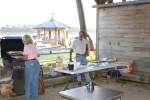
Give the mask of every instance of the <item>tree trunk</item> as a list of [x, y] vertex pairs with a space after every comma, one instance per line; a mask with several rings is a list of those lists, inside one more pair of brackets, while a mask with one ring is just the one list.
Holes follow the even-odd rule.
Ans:
[[85, 31], [86, 33], [86, 24], [85, 20], [84, 11], [82, 3], [82, 0], [76, 0], [77, 7], [78, 15], [79, 20], [80, 28], [81, 31]]
[[[82, 0], [76, 0], [77, 9], [78, 13], [79, 23], [80, 27], [80, 31], [85, 31], [83, 32], [87, 33], [86, 28], [86, 24], [85, 20], [84, 11], [82, 3]], [[89, 50], [87, 45], [86, 52], [87, 57], [89, 54]]]

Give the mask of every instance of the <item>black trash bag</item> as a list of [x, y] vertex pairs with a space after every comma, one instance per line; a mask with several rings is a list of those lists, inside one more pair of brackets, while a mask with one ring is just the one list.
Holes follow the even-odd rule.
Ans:
[[114, 78], [115, 77], [121, 77], [122, 76], [118, 70], [110, 70], [107, 72], [107, 76], [108, 75]]

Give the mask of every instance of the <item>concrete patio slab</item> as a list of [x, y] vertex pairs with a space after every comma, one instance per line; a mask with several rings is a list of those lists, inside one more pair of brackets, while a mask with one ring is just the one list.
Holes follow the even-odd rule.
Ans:
[[[123, 85], [123, 87], [120, 82], [115, 82], [114, 80], [110, 80], [107, 84], [106, 81], [106, 80], [95, 79], [94, 81], [93, 79], [94, 84], [95, 82], [97, 86], [99, 86], [107, 88], [116, 90], [124, 92], [123, 99], [124, 100], [150, 100], [150, 85], [148, 84], [144, 84], [132, 82], [124, 82]], [[64, 90], [62, 89], [64, 89], [66, 84], [61, 84], [57, 85], [44, 88], [46, 89], [46, 93], [42, 95], [39, 95], [39, 100], [59, 100], [59, 92]], [[23, 100], [23, 96], [25, 95], [20, 95], [22, 96], [17, 96], [13, 97], [13, 100]], [[72, 88], [73, 85], [71, 81], [69, 84], [69, 88]], [[85, 84], [85, 82], [82, 82], [82, 86], [86, 85]], [[75, 83], [75, 87], [78, 87], [77, 84], [78, 83]], [[4, 98], [0, 99], [3, 100], [7, 100]], [[68, 100], [64, 98], [63, 98], [63, 100]], [[115, 99], [118, 100], [120, 99]]]

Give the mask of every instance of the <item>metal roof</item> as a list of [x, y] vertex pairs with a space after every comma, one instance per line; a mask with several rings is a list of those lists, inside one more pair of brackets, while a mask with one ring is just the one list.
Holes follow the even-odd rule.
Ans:
[[62, 23], [57, 21], [52, 18], [51, 20], [47, 21], [33, 27], [34, 29], [45, 28], [71, 28], [71, 27]]

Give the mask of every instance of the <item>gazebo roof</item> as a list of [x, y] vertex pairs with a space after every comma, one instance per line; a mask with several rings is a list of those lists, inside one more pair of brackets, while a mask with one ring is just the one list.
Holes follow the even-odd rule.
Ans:
[[41, 29], [46, 28], [70, 28], [70, 26], [68, 26], [62, 23], [57, 21], [52, 18], [51, 20], [47, 21], [33, 27], [35, 29], [40, 29], [43, 28]]

